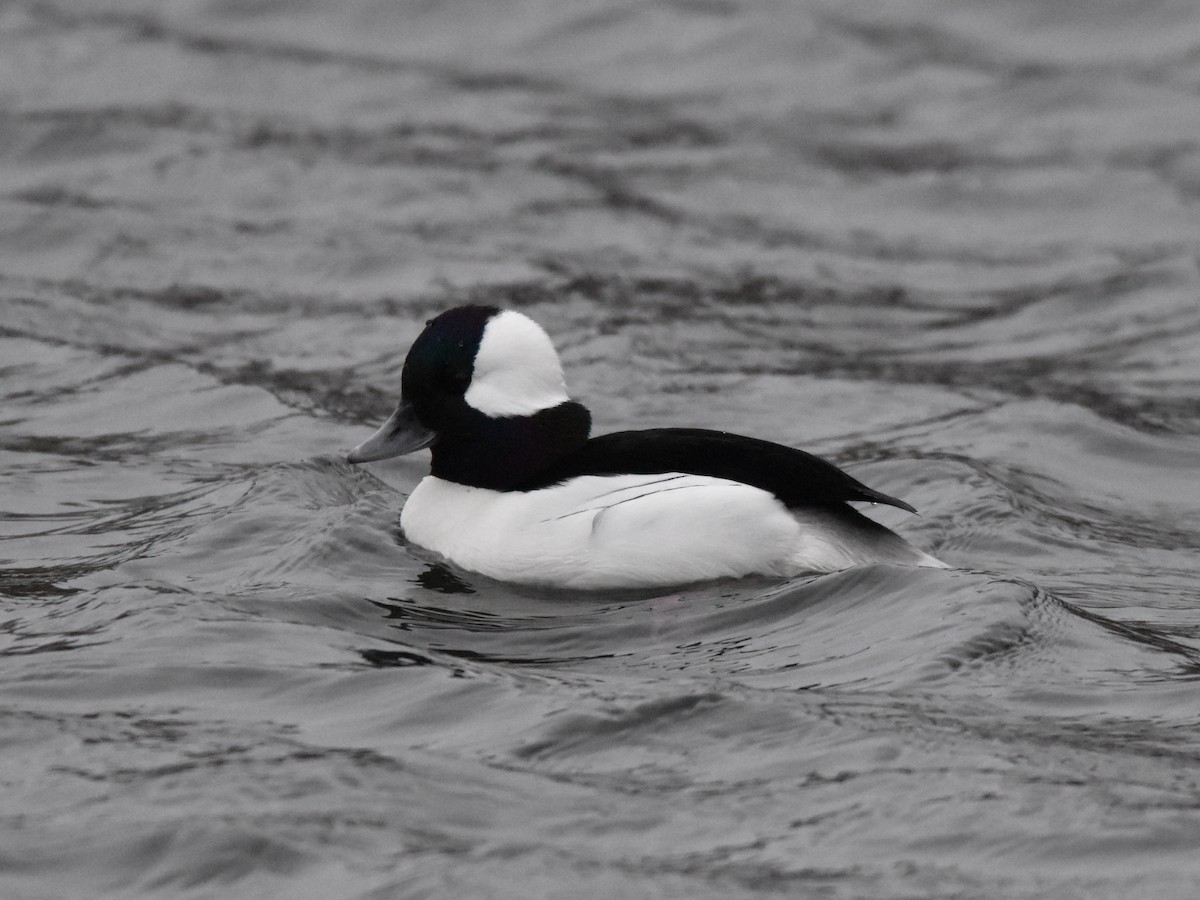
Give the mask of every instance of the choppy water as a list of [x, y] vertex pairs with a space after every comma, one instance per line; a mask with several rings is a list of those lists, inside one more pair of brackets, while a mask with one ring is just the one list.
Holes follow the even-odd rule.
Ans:
[[[1200, 6], [1177, 2], [496, 2], [16, 2], [0, 5], [0, 890], [4, 898], [95, 897], [1193, 898], [1200, 877]], [[397, 513], [425, 460], [352, 468], [341, 457], [391, 409], [406, 346], [429, 313], [467, 299], [520, 307], [548, 326], [600, 430], [658, 424], [715, 426], [808, 447], [923, 510], [920, 519], [881, 509], [886, 521], [958, 568], [947, 572], [876, 567], [787, 582], [751, 581], [648, 594], [575, 595], [514, 589], [427, 564], [402, 542]]]

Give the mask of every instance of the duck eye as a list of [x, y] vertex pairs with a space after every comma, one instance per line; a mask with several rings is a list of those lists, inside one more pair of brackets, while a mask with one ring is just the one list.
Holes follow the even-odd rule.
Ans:
[[471, 379], [471, 375], [470, 371], [459, 369], [450, 369], [445, 374], [445, 382], [448, 388], [456, 392], [465, 393], [470, 384]]

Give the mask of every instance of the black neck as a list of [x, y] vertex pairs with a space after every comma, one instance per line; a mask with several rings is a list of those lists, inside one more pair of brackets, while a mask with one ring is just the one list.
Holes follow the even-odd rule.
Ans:
[[431, 475], [464, 485], [497, 490], [512, 490], [530, 481], [557, 462], [580, 448], [587, 442], [590, 429], [590, 412], [580, 404], [570, 401], [539, 411], [533, 415], [493, 418], [472, 409], [451, 427], [441, 431], [432, 447]]

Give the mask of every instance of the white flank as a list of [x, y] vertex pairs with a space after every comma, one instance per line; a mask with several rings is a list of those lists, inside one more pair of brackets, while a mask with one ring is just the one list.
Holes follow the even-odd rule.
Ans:
[[946, 567], [884, 528], [866, 529], [841, 515], [813, 511], [789, 511], [765, 490], [723, 479], [674, 473], [657, 475], [583, 476], [553, 487], [527, 492], [501, 492], [425, 477], [402, 508], [401, 525], [407, 539], [464, 568], [501, 581], [586, 589], [663, 586], [756, 574], [783, 576], [832, 571], [875, 562]]
[[432, 477], [422, 480], [405, 504], [400, 522], [408, 539], [469, 570], [503, 581], [580, 588], [630, 587], [678, 584], [759, 573], [790, 576], [806, 566], [796, 566], [795, 551], [802, 539], [798, 522], [769, 493], [743, 484], [705, 476], [670, 474], [660, 475], [584, 476], [554, 487], [528, 492], [501, 492], [463, 486]]
[[540, 410], [554, 407], [568, 400], [561, 363], [550, 339], [542, 328], [523, 314], [512, 311], [502, 311], [487, 322], [475, 359], [472, 381], [464, 397], [467, 403], [484, 414], [495, 417], [530, 415]]

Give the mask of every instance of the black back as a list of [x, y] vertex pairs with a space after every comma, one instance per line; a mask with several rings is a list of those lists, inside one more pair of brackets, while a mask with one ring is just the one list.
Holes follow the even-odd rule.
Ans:
[[853, 500], [879, 503], [917, 512], [910, 504], [868, 487], [830, 463], [807, 452], [762, 440], [714, 430], [686, 428], [666, 428], [619, 432], [591, 438], [582, 447], [518, 486], [521, 491], [551, 486], [578, 475], [599, 475], [681, 473], [711, 476], [747, 484], [770, 492], [788, 508], [835, 503]]

